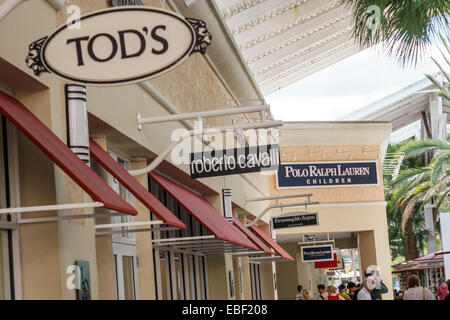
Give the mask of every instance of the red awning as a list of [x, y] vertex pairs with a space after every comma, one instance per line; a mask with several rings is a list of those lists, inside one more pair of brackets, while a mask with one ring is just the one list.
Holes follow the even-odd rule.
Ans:
[[90, 143], [90, 151], [93, 158], [101, 165], [124, 186], [156, 216], [167, 224], [179, 228], [186, 229], [186, 225], [180, 220], [168, 209], [152, 194], [145, 188], [133, 177], [116, 161], [94, 141], [91, 138]]
[[247, 239], [210, 204], [204, 199], [192, 192], [164, 177], [157, 173], [153, 172], [148, 175], [156, 182], [156, 183], [178, 201], [182, 207], [186, 209], [191, 215], [197, 219], [199, 223], [203, 226], [218, 239], [232, 243], [258, 251], [260, 249]]
[[133, 215], [137, 215], [137, 211], [129, 204], [124, 200], [102, 179], [88, 166], [73, 153], [62, 141], [25, 107], [20, 102], [6, 94], [0, 92], [0, 112], [49, 157], [55, 163], [69, 176], [91, 196], [94, 201], [103, 203], [106, 208], [117, 211]]
[[252, 226], [251, 229], [260, 237], [272, 247], [281, 257], [294, 262], [294, 258], [293, 258], [279, 245], [268, 235], [260, 228], [256, 226]]
[[263, 251], [271, 255], [273, 254], [273, 251], [262, 241], [241, 222], [238, 218], [234, 217], [233, 218], [233, 222], [236, 227], [240, 230], [256, 245]]

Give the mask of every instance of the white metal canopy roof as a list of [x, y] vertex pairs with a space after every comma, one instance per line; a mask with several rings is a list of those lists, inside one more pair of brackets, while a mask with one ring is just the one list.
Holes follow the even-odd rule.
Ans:
[[[392, 123], [394, 131], [398, 130], [422, 119], [422, 112], [430, 119], [429, 112], [430, 95], [436, 95], [436, 89], [432, 83], [426, 78], [409, 86], [386, 97], [356, 111], [343, 117], [342, 120], [388, 121]], [[450, 113], [450, 103], [444, 100], [442, 103], [442, 113]]]
[[340, 0], [214, 0], [221, 14], [221, 18], [225, 20], [252, 74], [264, 95], [268, 94], [303, 78], [351, 55], [356, 53], [360, 50], [355, 41], [351, 39], [352, 21], [352, 9], [342, 5]]

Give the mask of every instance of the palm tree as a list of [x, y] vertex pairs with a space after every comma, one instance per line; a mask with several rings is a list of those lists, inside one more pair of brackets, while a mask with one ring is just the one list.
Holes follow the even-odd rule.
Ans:
[[345, 4], [354, 8], [354, 37], [361, 47], [369, 47], [381, 43], [390, 56], [396, 58], [404, 67], [408, 64], [416, 64], [425, 53], [428, 45], [432, 44], [434, 40], [438, 39], [438, 34], [443, 33], [447, 38], [450, 33], [448, 28], [449, 22], [450, 2], [445, 0], [342, 0]]
[[402, 215], [401, 229], [407, 240], [405, 247], [410, 259], [417, 257], [417, 252], [414, 239], [415, 234], [412, 222], [413, 217], [422, 211], [425, 204], [432, 200], [434, 204], [434, 219], [436, 224], [439, 210], [443, 205], [448, 206], [448, 199], [450, 192], [450, 143], [443, 141], [426, 140], [422, 141], [410, 141], [398, 150], [405, 153], [407, 158], [421, 156], [429, 152], [433, 152], [435, 156], [429, 165], [424, 167], [403, 169], [399, 174], [397, 178], [390, 183], [389, 195], [395, 204], [395, 208], [401, 210]]
[[[393, 183], [390, 176], [385, 176], [385, 185], [390, 186], [386, 195], [387, 207], [388, 229], [392, 256], [394, 258], [398, 256], [403, 256], [408, 260], [417, 258], [419, 250], [424, 250], [424, 240], [429, 233], [425, 229], [423, 225], [423, 217], [420, 206], [414, 206], [412, 215], [403, 221], [403, 217], [404, 208], [399, 200], [399, 196], [396, 192], [396, 189], [391, 187]], [[424, 156], [415, 156], [409, 157], [403, 161], [401, 175], [407, 170], [414, 168], [426, 166]], [[388, 146], [388, 152], [393, 153], [398, 152], [408, 141]]]
[[[400, 210], [402, 218], [401, 221], [401, 228], [404, 239], [405, 254], [414, 257], [417, 253], [413, 239], [417, 234], [412, 222], [417, 215], [421, 213], [425, 204], [432, 200], [434, 204], [434, 221], [436, 226], [439, 209], [442, 207], [448, 208], [450, 203], [449, 199], [450, 189], [450, 134], [445, 141], [428, 140], [422, 141], [411, 141], [400, 147], [398, 151], [406, 153], [406, 161], [417, 160], [417, 157], [422, 157], [426, 154], [432, 154], [434, 157], [429, 165], [419, 164], [408, 166], [402, 166], [403, 169], [394, 181], [386, 181], [386, 185], [390, 186], [387, 198], [396, 203], [390, 211]], [[434, 61], [447, 81], [447, 85], [445, 85], [438, 79], [433, 78], [431, 75], [427, 75], [428, 79], [433, 82], [439, 91], [438, 95], [450, 102], [450, 77], [448, 72], [441, 66], [437, 60], [433, 58]], [[444, 49], [441, 54], [450, 68], [450, 45], [448, 39], [440, 35]]]

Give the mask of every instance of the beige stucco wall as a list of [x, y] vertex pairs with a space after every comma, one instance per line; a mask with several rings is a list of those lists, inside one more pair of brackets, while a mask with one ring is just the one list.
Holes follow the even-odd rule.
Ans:
[[[103, 236], [96, 237], [96, 251], [98, 275], [99, 295], [99, 299], [104, 300], [117, 300], [117, 288], [114, 257], [113, 250], [112, 235], [105, 235]], [[90, 136], [95, 142], [105, 150], [107, 150], [107, 141], [105, 135]], [[96, 173], [99, 174], [107, 182], [108, 172], [98, 164], [96, 163], [92, 165], [92, 166]], [[96, 218], [96, 224], [111, 224], [111, 218]], [[94, 211], [97, 213], [105, 213], [106, 210], [102, 208], [98, 208]], [[102, 231], [113, 230], [111, 229], [106, 229]]]
[[[155, 291], [154, 268], [153, 262], [152, 239], [150, 232], [141, 232], [136, 234], [136, 239], [137, 255], [139, 263], [138, 264], [138, 270], [140, 295], [140, 299], [145, 300], [155, 300]], [[147, 207], [135, 198], [134, 202], [134, 206], [138, 212], [138, 214], [135, 218], [135, 222], [144, 222], [149, 220], [150, 213]], [[146, 159], [140, 158], [132, 158], [132, 169], [135, 170], [142, 168], [146, 166]], [[136, 178], [144, 187], [148, 189], [148, 180], [146, 175], [142, 176]]]
[[[292, 300], [295, 298], [297, 285], [298, 285], [297, 269], [296, 262], [287, 261], [285, 262], [276, 262], [276, 272], [278, 283], [278, 300]], [[293, 257], [295, 257], [297, 250], [297, 245], [298, 244], [294, 243], [280, 245]]]
[[[61, 299], [61, 275], [57, 223], [36, 224], [22, 225], [19, 230], [21, 247], [20, 252], [21, 262], [22, 290], [24, 299]], [[19, 174], [20, 196], [21, 206], [27, 206], [56, 204], [54, 167], [52, 162], [31, 142], [19, 132], [17, 142], [19, 159], [18, 170]], [[48, 103], [48, 92], [44, 91], [21, 97], [21, 102], [30, 106], [31, 110], [46, 124], [50, 123]], [[54, 216], [54, 212], [22, 214], [22, 218], [32, 218]]]

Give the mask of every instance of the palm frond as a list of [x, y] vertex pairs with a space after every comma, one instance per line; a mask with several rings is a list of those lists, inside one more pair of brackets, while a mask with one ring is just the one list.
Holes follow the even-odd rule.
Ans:
[[450, 150], [450, 145], [444, 141], [434, 140], [419, 140], [415, 141], [411, 141], [398, 150], [405, 153], [406, 157], [412, 157], [424, 154], [424, 153], [437, 150], [439, 151], [446, 150]]
[[430, 180], [431, 172], [431, 168], [426, 167], [424, 168], [413, 168], [402, 170], [394, 181], [392, 181], [390, 186], [389, 193], [393, 201], [397, 207], [401, 206], [407, 198], [409, 193], [415, 188]]
[[[444, 0], [343, 0], [343, 3], [354, 8], [354, 27], [353, 36], [362, 47], [369, 47], [381, 43], [390, 56], [394, 58], [403, 66], [411, 64], [415, 65], [426, 53], [429, 45], [437, 38], [442, 31], [449, 35], [448, 29], [450, 6], [448, 1]], [[368, 11], [373, 6], [377, 6], [381, 11], [380, 23], [378, 28], [373, 28], [374, 24], [369, 24], [374, 20], [373, 11]]]
[[450, 164], [450, 151], [448, 152], [444, 152], [434, 158], [430, 164], [431, 169], [432, 167], [431, 174], [431, 183], [433, 184], [437, 184], [438, 182], [447, 170]]

